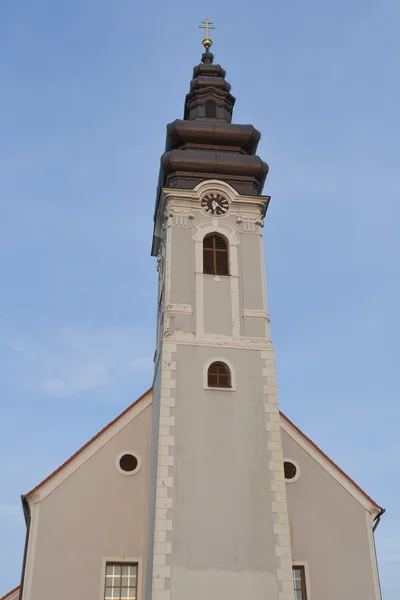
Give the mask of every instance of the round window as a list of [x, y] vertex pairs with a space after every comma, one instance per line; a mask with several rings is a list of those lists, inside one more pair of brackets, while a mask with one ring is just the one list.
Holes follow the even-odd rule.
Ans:
[[288, 461], [284, 461], [284, 476], [286, 481], [292, 481], [298, 478], [299, 472], [298, 467], [294, 462], [287, 460]]
[[130, 452], [122, 452], [117, 458], [116, 462], [118, 470], [123, 474], [130, 475], [135, 473], [139, 470], [140, 466], [140, 459], [134, 454]]

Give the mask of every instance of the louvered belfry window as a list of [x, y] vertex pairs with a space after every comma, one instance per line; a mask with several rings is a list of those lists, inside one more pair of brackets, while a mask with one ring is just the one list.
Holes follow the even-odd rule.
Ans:
[[229, 275], [228, 256], [228, 247], [226, 241], [218, 235], [212, 234], [204, 238], [203, 243], [203, 274], [220, 275]]
[[231, 376], [230, 371], [225, 364], [220, 362], [215, 363], [211, 364], [208, 370], [208, 376], [207, 381], [209, 387], [218, 387], [231, 388]]

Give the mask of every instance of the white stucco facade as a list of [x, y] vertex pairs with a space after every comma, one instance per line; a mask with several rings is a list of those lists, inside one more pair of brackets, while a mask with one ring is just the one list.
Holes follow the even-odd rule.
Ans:
[[[35, 600], [51, 594], [62, 600], [80, 596], [82, 592], [100, 600], [104, 598], [104, 574], [106, 561], [138, 563], [139, 582], [136, 600], [144, 600], [147, 581], [151, 590], [152, 579], [147, 578], [148, 535], [150, 490], [150, 465], [153, 442], [153, 403], [150, 391], [63, 466], [27, 496], [31, 514], [27, 559], [22, 597], [19, 588], [5, 596], [5, 600]], [[379, 582], [372, 530], [373, 522], [381, 509], [283, 416], [279, 415], [279, 429], [283, 458], [295, 461], [300, 476], [285, 484], [289, 523], [274, 523], [274, 534], [290, 537], [290, 565], [305, 566], [307, 599], [380, 600]], [[179, 550], [192, 567], [187, 569], [177, 566], [178, 593], [194, 585], [199, 589], [191, 594], [195, 599], [205, 592], [205, 582], [225, 595], [227, 570], [217, 556], [232, 556], [239, 564], [249, 566], [265, 560], [265, 554], [272, 551], [274, 539], [259, 538], [262, 556], [251, 556], [247, 548], [234, 547], [237, 528], [236, 514], [243, 512], [242, 504], [247, 499], [237, 494], [236, 488], [231, 489], [229, 504], [224, 494], [219, 494], [219, 481], [208, 491], [195, 484], [188, 488], [184, 480], [192, 474], [184, 473], [184, 479], [175, 486], [163, 486], [156, 505], [180, 506], [174, 525], [179, 533], [183, 526], [189, 535], [198, 535], [193, 515], [196, 511], [201, 517], [208, 516], [210, 525], [198, 537], [207, 558], [210, 554], [219, 568], [206, 569], [201, 554]], [[214, 420], [220, 425], [205, 440], [200, 427], [188, 426], [185, 433], [200, 449], [187, 459], [199, 473], [200, 480], [206, 476], [220, 477], [220, 465], [230, 466], [234, 454], [237, 470], [242, 472], [240, 482], [260, 479], [249, 453], [237, 456], [234, 440], [221, 451], [218, 433], [228, 432], [234, 416], [228, 415], [224, 426], [221, 416], [233, 400], [230, 392], [218, 397], [212, 390], [208, 406], [203, 407], [204, 414], [208, 414], [207, 426]], [[172, 549], [174, 526], [172, 521], [167, 529], [155, 528], [159, 564], [152, 567], [152, 573], [174, 574]], [[141, 460], [140, 470], [128, 478], [116, 468], [115, 459], [125, 451], [134, 451]], [[234, 572], [232, 579], [244, 595], [265, 586], [268, 577], [259, 573], [254, 578]], [[168, 444], [159, 446], [158, 461], [162, 467], [175, 463]], [[228, 527], [233, 530], [211, 547], [206, 535], [212, 527], [219, 532]], [[255, 507], [251, 512], [255, 528], [263, 518], [264, 507]], [[174, 443], [182, 446], [181, 435], [176, 433]], [[223, 510], [223, 520], [215, 517]], [[274, 586], [272, 576], [268, 584]]]

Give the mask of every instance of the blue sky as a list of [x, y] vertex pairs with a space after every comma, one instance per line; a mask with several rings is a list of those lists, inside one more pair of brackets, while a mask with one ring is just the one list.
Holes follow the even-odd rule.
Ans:
[[0, 20], [0, 171], [1, 226], [0, 245], [0, 384], [1, 394], [0, 595], [19, 583], [25, 529], [19, 499], [151, 385], [155, 337], [156, 269], [150, 254], [155, 189], [167, 122], [181, 117], [193, 65], [199, 62], [201, 52], [199, 22], [208, 16], [216, 25], [214, 53], [226, 71], [237, 101], [233, 121], [254, 124], [263, 134], [258, 153], [271, 165], [266, 191], [272, 198], [264, 232], [272, 336], [276, 349], [281, 409], [317, 443], [379, 503], [387, 509], [376, 535], [384, 600], [398, 600], [400, 556], [398, 437], [400, 384], [397, 375], [399, 327], [399, 171], [400, 39], [398, 35], [400, 6], [396, 0], [338, 0], [334, 3], [249, 0], [214, 0], [207, 15], [204, 9], [180, 0], [136, 2], [132, 0], [70, 0], [67, 4], [50, 0], [2, 0]]

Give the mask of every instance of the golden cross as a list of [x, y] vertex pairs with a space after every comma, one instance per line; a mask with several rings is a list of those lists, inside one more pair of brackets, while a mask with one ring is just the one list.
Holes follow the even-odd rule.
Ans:
[[205, 30], [205, 38], [203, 41], [203, 45], [207, 48], [211, 46], [212, 42], [210, 38], [209, 37], [209, 30], [215, 30], [215, 27], [214, 27], [212, 22], [210, 22], [207, 17], [206, 20], [202, 21], [202, 25], [198, 27], [204, 30]]

